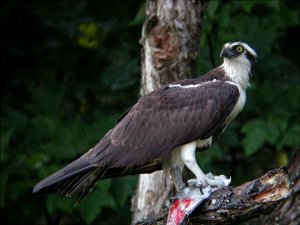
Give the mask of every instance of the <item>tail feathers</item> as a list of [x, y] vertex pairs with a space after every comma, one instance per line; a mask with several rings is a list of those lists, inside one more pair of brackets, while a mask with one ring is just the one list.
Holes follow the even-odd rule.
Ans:
[[71, 187], [71, 185], [75, 183], [79, 178], [83, 177], [87, 174], [91, 173], [95, 168], [88, 162], [82, 157], [78, 159], [67, 165], [67, 166], [53, 174], [36, 184], [33, 190], [33, 193], [40, 194], [50, 194], [50, 193], [62, 191]]
[[74, 197], [77, 199], [77, 203], [81, 201], [88, 193], [92, 191], [96, 184], [98, 180], [100, 180], [102, 175], [106, 172], [105, 171], [104, 167], [100, 167], [96, 168], [95, 167], [93, 168], [88, 170], [83, 173], [80, 173], [63, 181], [60, 182], [54, 187], [57, 192], [68, 197]]
[[81, 157], [57, 172], [53, 174], [36, 184], [33, 190], [33, 193], [40, 194], [48, 194], [52, 193], [57, 192], [68, 197], [74, 197], [77, 199], [77, 203], [83, 199], [95, 186], [98, 181], [104, 179], [128, 175], [143, 173], [150, 173], [156, 170], [161, 169], [161, 165], [155, 163], [139, 167], [131, 168], [126, 167], [108, 168], [107, 166], [103, 167], [96, 167], [92, 165], [88, 162], [82, 157]]

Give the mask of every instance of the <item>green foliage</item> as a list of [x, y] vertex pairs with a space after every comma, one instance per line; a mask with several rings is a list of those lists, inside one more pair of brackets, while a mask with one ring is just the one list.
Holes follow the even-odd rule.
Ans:
[[[115, 123], [121, 114], [136, 101], [138, 95], [139, 75], [139, 60], [140, 54], [138, 42], [141, 26], [129, 26], [142, 4], [118, 2], [99, 4], [95, 2], [31, 2], [13, 1], [5, 4], [1, 10], [1, 23], [4, 30], [5, 45], [2, 53], [5, 58], [3, 64], [7, 76], [2, 84], [1, 93], [1, 203], [2, 220], [7, 224], [91, 224], [99, 221], [106, 225], [110, 220], [99, 220], [105, 217], [103, 210], [110, 209], [110, 215], [114, 215], [118, 210], [129, 211], [131, 198], [137, 180], [134, 176], [116, 181], [107, 180], [100, 183], [91, 194], [80, 204], [74, 207], [74, 200], [55, 195], [37, 197], [31, 194], [34, 184], [54, 172], [92, 147]], [[129, 223], [131, 214], [114, 216], [115, 220]], [[111, 11], [112, 3], [116, 9]]]
[[[112, 209], [117, 209], [116, 204], [114, 199], [109, 193], [109, 189], [111, 185], [111, 184], [110, 180], [106, 180], [102, 182], [101, 182], [99, 186], [95, 192], [92, 194], [95, 196], [87, 196], [87, 200], [86, 198], [82, 205], [81, 203], [78, 208], [80, 211], [81, 216], [82, 216], [87, 224], [91, 224], [97, 217], [100, 212], [101, 214], [101, 210], [104, 206], [109, 207]], [[93, 209], [98, 209], [97, 211]], [[97, 201], [94, 200], [97, 199]]]
[[249, 121], [242, 127], [241, 131], [246, 135], [242, 142], [245, 152], [246, 156], [249, 156], [256, 152], [262, 147], [264, 143], [268, 143], [274, 145], [279, 136], [279, 132], [277, 128], [274, 124], [267, 124], [264, 120], [260, 119], [254, 119]]
[[[26, 2], [17, 0], [5, 3], [1, 9], [2, 44], [2, 61], [4, 72], [1, 90], [1, 193], [0, 201], [2, 222], [9, 224], [129, 224], [131, 215], [130, 208], [130, 200], [135, 188], [136, 176], [131, 176], [103, 181], [98, 184], [93, 192], [81, 203], [74, 207], [74, 200], [55, 195], [35, 197], [31, 193], [34, 184], [85, 152], [99, 140], [114, 124], [119, 116], [136, 101], [138, 94], [140, 74], [139, 62], [140, 56], [139, 40], [145, 15], [145, 3], [124, 1], [86, 2]], [[204, 170], [230, 175], [236, 183], [261, 175], [264, 171], [286, 163], [295, 148], [300, 145], [300, 123], [299, 118], [300, 106], [299, 45], [297, 33], [299, 26], [299, 3], [295, 1], [210, 1], [205, 15], [201, 39], [201, 50], [198, 62], [198, 71], [203, 74], [220, 62], [217, 57], [222, 46], [225, 42], [238, 40], [245, 41], [255, 48], [259, 56], [248, 93], [246, 106], [244, 110], [210, 150], [199, 154], [199, 161]], [[210, 55], [209, 42], [212, 43], [212, 59]]]
[[97, 36], [97, 25], [94, 23], [91, 23], [87, 24], [80, 24], [79, 26], [79, 30], [82, 31], [83, 35], [78, 38], [78, 44], [83, 47], [88, 48], [97, 48], [99, 45], [99, 39]]
[[131, 26], [138, 25], [142, 25], [144, 23], [145, 19], [146, 6], [146, 2], [144, 2], [144, 3], [140, 8], [134, 19], [128, 24]]

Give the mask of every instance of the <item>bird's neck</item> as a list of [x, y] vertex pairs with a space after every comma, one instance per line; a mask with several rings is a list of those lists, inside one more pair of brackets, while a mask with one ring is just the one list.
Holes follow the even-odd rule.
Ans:
[[246, 62], [240, 63], [242, 62], [231, 60], [229, 60], [225, 58], [223, 63], [220, 67], [224, 70], [226, 75], [230, 78], [230, 80], [238, 85], [243, 89], [246, 90], [246, 89], [249, 85], [249, 79], [251, 71], [251, 64]]

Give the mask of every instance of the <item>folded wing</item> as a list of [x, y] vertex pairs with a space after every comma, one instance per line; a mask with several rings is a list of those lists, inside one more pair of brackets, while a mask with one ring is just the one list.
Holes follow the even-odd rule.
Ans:
[[77, 195], [81, 197], [87, 194], [95, 185], [97, 181], [102, 179], [130, 174], [147, 173], [160, 169], [163, 161], [169, 156], [171, 151], [176, 147], [195, 140], [201, 139], [205, 139], [219, 132], [222, 128], [226, 119], [232, 111], [239, 97], [239, 93], [238, 89], [235, 85], [221, 81], [216, 81], [193, 85], [180, 86], [182, 85], [165, 86], [145, 96], [141, 97], [135, 105], [123, 115], [114, 128], [109, 131], [91, 150], [59, 171], [48, 177], [37, 184], [34, 189], [34, 193], [45, 193], [58, 192], [70, 196]]

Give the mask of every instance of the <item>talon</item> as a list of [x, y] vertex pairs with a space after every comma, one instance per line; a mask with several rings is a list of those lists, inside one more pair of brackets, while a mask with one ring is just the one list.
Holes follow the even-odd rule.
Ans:
[[213, 174], [210, 172], [206, 174], [206, 177], [213, 180], [214, 178]]
[[202, 185], [200, 185], [199, 188], [201, 194], [204, 195], [204, 193], [202, 189]]
[[202, 188], [206, 188], [207, 186], [218, 187], [224, 187], [229, 185], [231, 181], [231, 178], [227, 179], [224, 175], [216, 176], [214, 176], [210, 173], [208, 173], [208, 174], [196, 179], [194, 179], [188, 180], [188, 186], [197, 187], [199, 187], [202, 194]]

